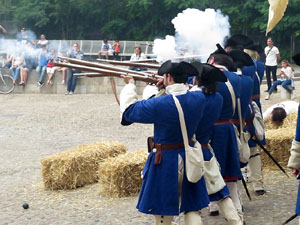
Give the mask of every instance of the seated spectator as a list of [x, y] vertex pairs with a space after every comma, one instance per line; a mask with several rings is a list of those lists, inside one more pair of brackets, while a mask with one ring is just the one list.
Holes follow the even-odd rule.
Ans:
[[109, 53], [109, 52], [112, 48], [110, 44], [109, 44], [107, 40], [104, 40], [100, 51], [98, 51], [98, 58], [101, 59], [102, 57], [102, 53], [105, 54], [105, 57], [108, 61], [109, 57], [108, 55]]
[[119, 40], [115, 40], [114, 44], [113, 45], [113, 51], [114, 49], [113, 54], [113, 59], [115, 60], [119, 60], [120, 46]]
[[270, 120], [273, 123], [280, 125], [283, 123], [286, 116], [290, 114], [298, 111], [299, 103], [294, 101], [283, 101], [285, 102], [278, 103], [270, 107], [263, 113], [263, 117], [264, 121]]
[[32, 42], [27, 42], [25, 50], [23, 53], [24, 61], [21, 68], [21, 80], [19, 84], [20, 85], [26, 85], [28, 74], [30, 72], [35, 68], [36, 64], [36, 57], [35, 52], [31, 43]]
[[[76, 87], [77, 81], [77, 76], [74, 76], [74, 73], [79, 73], [82, 71], [75, 69], [68, 69], [68, 75], [67, 92], [64, 94], [69, 95], [75, 94], [74, 93]], [[83, 51], [80, 50], [78, 43], [74, 43], [73, 46], [73, 48], [69, 54], [68, 54], [70, 58], [75, 58], [83, 61], [84, 55]]]
[[3, 60], [2, 64], [2, 68], [10, 68], [12, 66], [13, 54], [7, 54], [6, 58]]
[[[130, 61], [137, 61], [141, 60], [146, 59], [146, 57], [144, 53], [142, 53], [142, 50], [140, 46], [136, 46], [135, 49], [135, 53], [133, 54], [132, 55], [130, 59]], [[129, 69], [137, 71], [143, 71], [147, 70], [146, 68], [132, 67], [129, 68]]]
[[48, 48], [49, 41], [47, 40], [45, 35], [43, 34], [42, 33], [40, 37], [41, 39], [37, 42], [37, 46], [39, 47], [46, 46]]
[[7, 34], [7, 30], [1, 25], [0, 26], [0, 51], [2, 48], [2, 40], [4, 39], [4, 35]]
[[52, 85], [53, 83], [52, 78], [54, 75], [56, 69], [56, 65], [55, 67], [54, 63], [57, 62], [57, 57], [56, 53], [54, 49], [51, 49], [50, 53], [48, 57], [47, 70], [48, 78], [47, 85]]
[[37, 67], [36, 70], [38, 77], [38, 86], [42, 87], [44, 84], [43, 79], [45, 75], [47, 70], [48, 56], [47, 49], [45, 45], [43, 45], [40, 53], [38, 57], [38, 60], [39, 62]]
[[281, 80], [274, 81], [273, 84], [270, 89], [268, 94], [265, 98], [265, 100], [269, 100], [272, 93], [277, 87], [279, 85], [280, 85], [290, 93], [292, 93], [293, 89], [292, 89], [287, 86], [292, 85], [292, 84], [294, 76], [294, 70], [287, 60], [282, 60], [282, 68], [280, 73], [281, 79]]
[[12, 56], [12, 63], [10, 68], [10, 72], [13, 78], [13, 84], [16, 85], [16, 83], [19, 78], [20, 73], [22, 65], [24, 61], [24, 59], [23, 55], [19, 54], [16, 54], [16, 56]]

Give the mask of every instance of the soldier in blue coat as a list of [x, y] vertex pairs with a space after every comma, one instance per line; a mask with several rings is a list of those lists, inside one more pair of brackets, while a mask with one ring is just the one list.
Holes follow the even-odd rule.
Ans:
[[[291, 152], [291, 155], [288, 162], [288, 167], [292, 169], [292, 173], [298, 178], [296, 179], [300, 179], [300, 103], [299, 105], [298, 112], [297, 123], [295, 139], [293, 140], [290, 152]], [[300, 184], [299, 186], [297, 199], [296, 208], [296, 213], [299, 217], [300, 213]], [[300, 66], [300, 53], [296, 54], [298, 55], [293, 56], [293, 60], [294, 60], [296, 64]], [[300, 225], [300, 221], [299, 219], [299, 223]]]
[[243, 177], [240, 170], [240, 163], [237, 143], [235, 131], [231, 120], [234, 114], [236, 105], [236, 99], [240, 97], [240, 92], [241, 78], [234, 73], [230, 72], [228, 68], [233, 69], [233, 62], [231, 58], [219, 44], [218, 46], [218, 50], [209, 56], [208, 63], [218, 67], [226, 76], [229, 82], [226, 83], [218, 82], [218, 87], [217, 92], [221, 94], [223, 98], [223, 106], [218, 121], [216, 121], [212, 130], [213, 130], [211, 141], [211, 145], [214, 150], [215, 155], [221, 167], [221, 173], [229, 189], [233, 201], [236, 208], [241, 215], [243, 214], [241, 204], [238, 193], [237, 181]]
[[228, 189], [221, 175], [219, 166], [213, 154], [213, 149], [209, 145], [212, 128], [219, 117], [222, 109], [223, 101], [223, 97], [217, 92], [217, 82], [227, 82], [227, 76], [217, 68], [211, 65], [198, 63], [197, 62], [192, 64], [198, 69], [199, 75], [195, 80], [197, 85], [192, 88], [191, 91], [202, 91], [206, 98], [205, 109], [203, 115], [196, 132], [196, 137], [200, 144], [201, 144], [206, 167], [206, 172], [204, 175], [209, 196], [211, 202], [215, 202], [218, 206], [220, 212], [225, 218], [229, 225], [241, 225], [243, 224], [242, 220], [234, 206]]
[[189, 140], [191, 139], [195, 132], [202, 117], [203, 111], [205, 107], [205, 96], [200, 92], [189, 92], [185, 83], [189, 75], [197, 75], [198, 71], [193, 66], [188, 63], [183, 62], [179, 63], [172, 63], [168, 61], [161, 66], [158, 73], [164, 75], [164, 80], [159, 82], [159, 87], [164, 86], [166, 90], [167, 95], [160, 97], [156, 97], [146, 100], [138, 101], [134, 81], [131, 77], [123, 77], [127, 84], [122, 90], [120, 96], [120, 107], [122, 114], [122, 125], [128, 125], [134, 122], [141, 123], [154, 124], [154, 143], [150, 149], [151, 151], [143, 171], [143, 180], [138, 202], [137, 208], [140, 212], [155, 215], [155, 224], [171, 224], [173, 216], [179, 215], [181, 212], [185, 212], [185, 224], [190, 225], [202, 225], [200, 210], [208, 206], [209, 200], [204, 178], [195, 183], [190, 183], [187, 179], [184, 168], [185, 160], [185, 152], [178, 114], [172, 95], [176, 95], [183, 109], [186, 126]]
[[[260, 151], [258, 148], [256, 143], [250, 139], [249, 143], [251, 154], [248, 166], [245, 170], [245, 180], [251, 180], [252, 184], [254, 190], [257, 195], [262, 195], [265, 193], [264, 186], [262, 170], [262, 164], [260, 155]], [[256, 103], [259, 108], [261, 113], [260, 92], [260, 87], [264, 74], [264, 64], [259, 60], [260, 58], [259, 52], [261, 47], [256, 44], [252, 44], [254, 45], [247, 46], [244, 51], [252, 58], [255, 64], [256, 69], [255, 74], [253, 78], [254, 84], [252, 97], [252, 101]], [[252, 138], [255, 138], [255, 129], [252, 123], [248, 128]], [[264, 146], [266, 143], [264, 138], [261, 142]], [[253, 106], [250, 110], [253, 111]]]

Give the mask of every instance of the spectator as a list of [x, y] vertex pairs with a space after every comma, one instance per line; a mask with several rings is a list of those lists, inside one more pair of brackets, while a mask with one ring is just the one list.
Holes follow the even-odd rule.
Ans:
[[[74, 73], [79, 73], [82, 71], [75, 69], [68, 69], [68, 75], [67, 92], [64, 94], [69, 95], [75, 94], [74, 93], [76, 87], [77, 81], [77, 76], [74, 76]], [[73, 46], [73, 48], [69, 55], [70, 58], [75, 58], [81, 60], [83, 59], [84, 55], [83, 51], [80, 50], [78, 43], [74, 43]]]
[[31, 44], [32, 41], [28, 34], [27, 33], [25, 28], [23, 28], [19, 31], [21, 32], [17, 34], [17, 38], [18, 42], [20, 42], [22, 44], [27, 44], [27, 42], [30, 42]]
[[44, 84], [43, 79], [45, 75], [47, 70], [48, 56], [47, 49], [45, 45], [43, 45], [40, 53], [38, 58], [39, 62], [37, 67], [36, 70], [38, 77], [38, 83], [37, 81], [38, 86], [42, 87]]
[[41, 34], [40, 38], [41, 38], [37, 43], [38, 46], [41, 47], [44, 45], [44, 46], [48, 47], [49, 41], [47, 40], [45, 35], [43, 34]]
[[113, 51], [114, 49], [113, 56], [114, 61], [115, 60], [119, 60], [120, 46], [119, 40], [115, 40], [114, 44], [113, 45]]
[[27, 42], [26, 46], [25, 51], [23, 54], [24, 60], [21, 70], [21, 80], [19, 84], [20, 85], [25, 85], [27, 81], [28, 73], [32, 71], [36, 65], [36, 57], [35, 52], [32, 46], [31, 42]]
[[[280, 54], [278, 48], [273, 45], [273, 43], [272, 38], [268, 38], [267, 41], [267, 47], [265, 47], [266, 63], [265, 62], [266, 70], [266, 74], [268, 89], [264, 92], [268, 92], [270, 89], [272, 85], [271, 78], [271, 72], [272, 74], [273, 81], [274, 83], [277, 79], [277, 75], [276, 74], [277, 70], [277, 66], [278, 62], [280, 59]], [[277, 91], [277, 90], [275, 87], [275, 91]]]
[[[146, 59], [146, 57], [144, 53], [142, 53], [142, 50], [140, 46], [136, 46], [135, 49], [135, 53], [133, 54], [132, 55], [130, 59], [130, 61], [137, 61], [141, 60]], [[129, 68], [132, 70], [139, 71], [143, 71], [147, 70], [146, 68], [132, 67]]]
[[5, 60], [4, 58], [4, 61], [2, 63], [2, 68], [10, 68], [12, 66], [13, 54], [11, 54], [7, 53], [7, 56]]
[[16, 85], [16, 83], [19, 77], [21, 69], [21, 67], [23, 63], [24, 59], [22, 55], [20, 54], [16, 54], [16, 56], [12, 56], [12, 64], [10, 68], [10, 72], [13, 78], [13, 84]]
[[108, 61], [109, 57], [108, 55], [109, 53], [109, 52], [112, 48], [110, 44], [109, 44], [107, 40], [104, 40], [100, 51], [98, 51], [98, 57], [99, 59], [103, 58], [101, 56], [103, 52], [105, 55], [105, 57]]
[[56, 68], [54, 64], [57, 60], [57, 56], [55, 50], [53, 49], [52, 48], [48, 57], [47, 70], [48, 78], [47, 85], [52, 85], [53, 83], [52, 78], [54, 75]]
[[7, 30], [1, 25], [0, 26], [0, 51], [2, 47], [2, 42], [4, 38], [4, 35], [7, 34]]
[[268, 94], [265, 98], [265, 100], [269, 100], [272, 93], [276, 88], [279, 84], [291, 94], [293, 89], [289, 88], [289, 85], [292, 85], [292, 83], [294, 76], [294, 70], [289, 63], [288, 60], [282, 60], [282, 68], [280, 73], [281, 79], [282, 80], [274, 81], [272, 86], [270, 89]]

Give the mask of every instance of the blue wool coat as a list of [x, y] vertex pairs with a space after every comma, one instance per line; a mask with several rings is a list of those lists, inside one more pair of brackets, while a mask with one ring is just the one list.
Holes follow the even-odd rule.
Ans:
[[[214, 93], [216, 94], [209, 95], [205, 94], [206, 101], [205, 106], [205, 110], [204, 110], [202, 118], [196, 131], [196, 139], [202, 144], [207, 144], [209, 143], [212, 130], [215, 121], [217, 121], [220, 115], [223, 103], [223, 97], [218, 93]], [[209, 195], [210, 202], [214, 201], [218, 201], [230, 195], [227, 185], [224, 188], [216, 193]], [[210, 161], [213, 156], [209, 149], [206, 148], [202, 148], [204, 159], [206, 161]]]
[[244, 66], [242, 70], [242, 74], [244, 74], [244, 75], [249, 77], [253, 79], [255, 75], [256, 69], [256, 65], [251, 65], [253, 66]]
[[[297, 122], [296, 131], [295, 140], [299, 142], [300, 142], [300, 105], [299, 103], [298, 112]], [[300, 215], [300, 183], [299, 185], [297, 198], [296, 207], [296, 211], [297, 215]]]
[[[185, 162], [185, 150], [183, 149], [165, 150], [162, 151], [162, 159], [159, 165], [154, 164], [155, 154], [153, 151], [150, 153], [143, 171], [143, 180], [138, 202], [137, 207], [140, 212], [149, 214], [162, 215], [178, 215], [182, 212], [192, 211], [196, 211], [208, 206], [209, 201], [204, 179], [203, 177], [198, 183], [190, 183], [184, 175], [182, 186], [181, 205], [179, 209], [178, 186], [178, 154], [180, 154]], [[172, 95], [167, 95], [162, 97], [152, 98], [148, 100], [138, 101], [127, 108], [123, 115], [124, 119], [129, 122], [148, 123], [154, 124], [154, 142], [158, 144], [174, 144], [183, 143], [182, 135], [180, 127], [179, 116]], [[197, 91], [177, 96], [181, 104], [184, 114], [188, 135], [190, 139], [195, 132], [202, 117], [203, 111], [205, 107], [205, 97], [201, 92]]]
[[[228, 177], [241, 178], [242, 176], [240, 169], [240, 165], [237, 146], [236, 137], [234, 129], [233, 124], [223, 124], [221, 125], [214, 125], [212, 132], [211, 141], [211, 145], [214, 150], [215, 155], [219, 163], [221, 168], [221, 172], [222, 176], [226, 178]], [[229, 91], [225, 83], [219, 81], [218, 86], [218, 92], [222, 95], [223, 99], [223, 104], [219, 120], [228, 120], [232, 119], [233, 115], [232, 99]], [[240, 97], [240, 92], [241, 78], [234, 73], [227, 71], [223, 71], [227, 77], [233, 87], [235, 94], [236, 98]]]

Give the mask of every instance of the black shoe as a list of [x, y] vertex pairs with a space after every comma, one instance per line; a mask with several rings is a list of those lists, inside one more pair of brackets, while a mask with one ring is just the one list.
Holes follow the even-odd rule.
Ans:
[[255, 191], [255, 192], [257, 196], [264, 195], [266, 193], [265, 190], [259, 190]]
[[269, 90], [265, 90], [264, 92], [269, 92]]
[[210, 216], [218, 216], [219, 215], [219, 211], [212, 211], [211, 213], [210, 211]]

